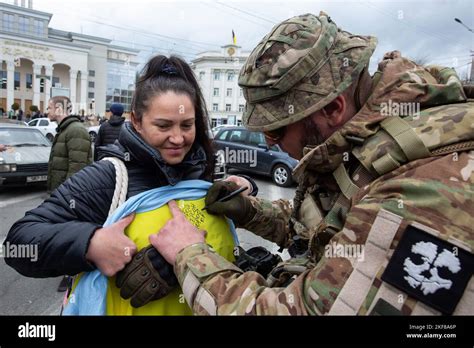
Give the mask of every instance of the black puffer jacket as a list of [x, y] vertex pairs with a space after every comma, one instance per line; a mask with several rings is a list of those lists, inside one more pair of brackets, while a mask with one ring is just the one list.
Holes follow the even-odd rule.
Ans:
[[120, 132], [121, 128], [125, 121], [125, 118], [117, 115], [112, 115], [109, 120], [101, 125], [98, 132], [95, 142], [94, 160], [98, 160], [98, 153], [97, 148], [103, 146], [113, 144], [118, 139]]
[[[5, 262], [23, 275], [31, 277], [51, 277], [66, 274], [73, 275], [80, 272], [93, 270], [94, 266], [87, 261], [85, 257], [92, 234], [106, 221], [115, 186], [115, 170], [113, 164], [107, 161], [99, 161], [88, 166], [71, 177], [53, 192], [51, 196], [38, 207], [30, 211], [12, 226], [5, 241], [10, 244], [38, 245], [38, 260], [34, 262], [27, 258], [5, 258]], [[125, 122], [116, 145], [100, 148], [99, 157], [116, 157], [124, 160], [128, 171], [129, 181], [127, 198], [156, 187], [177, 183], [183, 179], [210, 179], [203, 177], [206, 165], [206, 156], [202, 147], [194, 145], [182, 163], [174, 166], [166, 165], [158, 152], [143, 141], [129, 123]]]

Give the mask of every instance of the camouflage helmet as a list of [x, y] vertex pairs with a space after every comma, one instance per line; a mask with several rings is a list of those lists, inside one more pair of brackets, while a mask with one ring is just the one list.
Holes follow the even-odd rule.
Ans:
[[243, 117], [243, 123], [248, 129], [258, 131], [270, 131], [298, 121], [327, 105], [353, 83], [360, 73], [368, 64], [377, 42], [376, 37], [353, 35], [339, 29], [327, 14], [321, 12], [319, 17], [311, 14], [305, 14], [291, 18], [275, 26], [269, 34], [265, 36], [252, 52], [240, 72], [238, 84], [242, 87], [247, 104]]

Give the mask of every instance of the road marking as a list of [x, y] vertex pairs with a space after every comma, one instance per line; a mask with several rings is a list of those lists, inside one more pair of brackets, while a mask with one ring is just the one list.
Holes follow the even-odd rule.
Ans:
[[34, 193], [23, 195], [19, 197], [12, 198], [5, 201], [0, 202], [0, 208], [4, 208], [10, 205], [16, 204], [25, 201], [32, 200], [37, 198], [41, 198], [46, 193], [42, 192], [37, 192], [39, 193]]

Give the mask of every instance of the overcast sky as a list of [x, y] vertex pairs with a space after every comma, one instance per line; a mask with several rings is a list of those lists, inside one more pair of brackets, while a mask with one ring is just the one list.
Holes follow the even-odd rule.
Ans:
[[[115, 44], [144, 50], [139, 59], [144, 62], [152, 53], [177, 54], [189, 61], [194, 58], [196, 53], [209, 50], [219, 50], [220, 46], [231, 43], [233, 29], [237, 38], [237, 44], [249, 52], [274, 25], [294, 15], [306, 13], [318, 14], [320, 10], [326, 11], [341, 28], [356, 34], [377, 36], [379, 42], [371, 63], [372, 69], [385, 52], [396, 49], [400, 50], [403, 55], [433, 63], [455, 67], [463, 79], [471, 66], [471, 52], [474, 48], [474, 34], [453, 19], [458, 17], [470, 28], [474, 27], [474, 2], [469, 0], [398, 1], [394, 0], [347, 1], [306, 1], [294, 0], [278, 1], [240, 0], [236, 1], [224, 0], [180, 1], [131, 0], [33, 0], [33, 9], [53, 13], [50, 27], [113, 39]], [[0, 0], [9, 3], [14, 1]]]

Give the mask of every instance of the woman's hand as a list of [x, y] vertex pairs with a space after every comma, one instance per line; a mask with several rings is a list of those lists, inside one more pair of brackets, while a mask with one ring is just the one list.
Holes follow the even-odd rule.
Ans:
[[124, 234], [124, 231], [129, 224], [133, 221], [135, 215], [132, 214], [109, 226], [96, 230], [90, 242], [86, 256], [86, 259], [91, 262], [105, 275], [109, 277], [113, 276], [127, 265], [131, 260], [137, 249], [136, 245]]
[[189, 222], [179, 208], [174, 200], [167, 203], [173, 217], [162, 227], [158, 234], [152, 234], [149, 238], [150, 243], [158, 250], [168, 263], [174, 266], [177, 254], [186, 247], [197, 243], [205, 243], [205, 231], [200, 230]]

